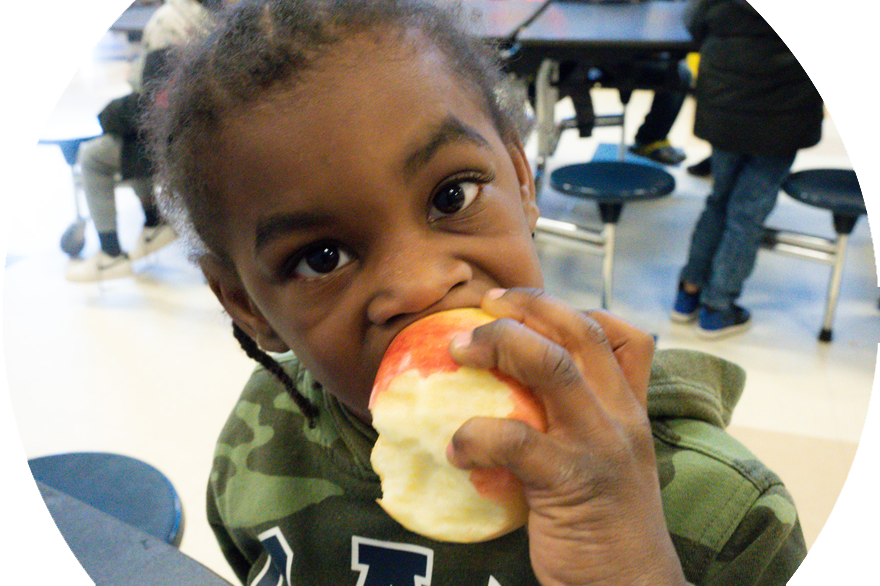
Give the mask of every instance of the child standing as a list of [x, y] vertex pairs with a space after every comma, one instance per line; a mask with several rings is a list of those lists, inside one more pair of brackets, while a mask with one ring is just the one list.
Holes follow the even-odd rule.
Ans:
[[[164, 183], [163, 206], [192, 247], [211, 287], [233, 320], [235, 336], [259, 363], [218, 442], [208, 499], [208, 515], [230, 565], [246, 584], [470, 585], [681, 584], [784, 584], [804, 555], [803, 540], [792, 501], [778, 479], [721, 430], [743, 382], [741, 369], [712, 357], [688, 352], [659, 353], [652, 363], [652, 338], [604, 312], [580, 313], [541, 292], [542, 277], [532, 237], [537, 215], [533, 179], [520, 142], [524, 106], [507, 99], [492, 50], [463, 32], [454, 14], [430, 2], [374, 0], [240, 0], [208, 39], [188, 49], [174, 75], [168, 105], [153, 121], [153, 139]], [[498, 369], [533, 389], [548, 410], [549, 430], [545, 435], [509, 420], [471, 419], [458, 430], [450, 447], [450, 460], [461, 468], [505, 466], [522, 480], [531, 512], [527, 527], [486, 543], [442, 544], [409, 532], [388, 517], [375, 501], [382, 488], [368, 461], [375, 437], [367, 404], [378, 365], [392, 338], [411, 322], [440, 310], [477, 305], [500, 319], [451, 344], [452, 355], [463, 365]]]
[[682, 270], [672, 320], [682, 323], [698, 321], [698, 335], [711, 340], [742, 332], [750, 326], [750, 312], [735, 303], [755, 265], [763, 231], [763, 223], [773, 209], [778, 194], [799, 149], [817, 144], [821, 137], [823, 102], [812, 82], [783, 41], [746, 0], [698, 0], [693, 3], [689, 27], [696, 42], [701, 43], [701, 55], [697, 82], [694, 133], [712, 144], [711, 170], [715, 183], [693, 232], [688, 259]]

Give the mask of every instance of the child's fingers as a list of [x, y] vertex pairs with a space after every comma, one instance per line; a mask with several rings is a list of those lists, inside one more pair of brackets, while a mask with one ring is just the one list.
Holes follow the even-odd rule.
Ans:
[[559, 450], [551, 444], [549, 438], [523, 422], [517, 420], [475, 417], [465, 422], [454, 434], [447, 450], [447, 455], [452, 465], [465, 469], [503, 467], [509, 470], [529, 489], [544, 490], [558, 485], [572, 465], [562, 462]]
[[[620, 581], [632, 581], [616, 569], [634, 568], [640, 573], [654, 565], [680, 572], [663, 520], [651, 429], [644, 404], [653, 352], [653, 338], [606, 312], [581, 313], [543, 293], [525, 290], [493, 291], [483, 299], [482, 309], [499, 318], [454, 341], [449, 347], [456, 361], [463, 365], [497, 369], [531, 388], [544, 404], [548, 423], [546, 434], [518, 420], [473, 417], [460, 426], [451, 439], [447, 455], [452, 465], [465, 469], [503, 467], [521, 480], [530, 511], [529, 530], [533, 566], [547, 576], [559, 566], [559, 551], [571, 551], [577, 560], [571, 564], [576, 580], [557, 580], [566, 583], [586, 583], [584, 565], [596, 564], [591, 575], [614, 575]], [[611, 554], [609, 559], [600, 554], [606, 547]], [[582, 556], [586, 548], [599, 555]], [[663, 553], [658, 563], [654, 552]]]
[[[654, 339], [624, 321], [602, 312], [587, 314], [573, 310], [565, 304], [541, 291], [524, 289], [509, 289], [499, 296], [500, 291], [495, 291], [484, 299], [483, 308], [494, 315], [515, 320], [568, 351], [581, 374], [593, 390], [600, 394], [602, 401], [607, 407], [617, 410], [631, 408], [631, 395], [644, 407]], [[622, 373], [633, 392], [618, 392], [618, 383]]]
[[588, 341], [603, 343], [605, 335], [596, 328], [597, 324], [541, 290], [520, 288], [505, 290], [500, 296], [501, 290], [495, 290], [485, 297], [482, 304], [483, 309], [498, 318], [509, 318], [521, 323], [576, 355], [578, 348]]
[[604, 411], [596, 395], [588, 391], [583, 377], [571, 355], [566, 349], [518, 322], [506, 318], [497, 320], [474, 330], [470, 339], [463, 341], [455, 339], [449, 347], [454, 359], [460, 364], [485, 369], [496, 369], [518, 381], [535, 392], [541, 399], [547, 413], [549, 423], [577, 429], [585, 427], [583, 418]]
[[589, 316], [598, 322], [607, 336], [609, 344], [632, 390], [642, 406], [646, 408], [647, 398], [647, 389], [650, 377], [652, 360], [655, 347], [655, 341], [653, 337], [625, 321], [603, 310], [588, 311]]

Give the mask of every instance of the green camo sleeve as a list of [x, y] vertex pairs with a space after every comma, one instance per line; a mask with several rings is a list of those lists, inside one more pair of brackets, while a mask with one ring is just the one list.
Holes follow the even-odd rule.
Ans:
[[653, 421], [655, 445], [664, 511], [670, 533], [688, 580], [702, 586], [765, 586], [786, 584], [807, 553], [793, 499], [777, 477], [743, 446], [722, 429], [703, 421], [683, 419]]
[[794, 513], [794, 506], [788, 493], [781, 487], [776, 487], [757, 499], [725, 546], [707, 569], [707, 584], [728, 584], [766, 586], [785, 585], [794, 573], [806, 554], [806, 548], [799, 521], [795, 518], [793, 523], [783, 522], [782, 517]]

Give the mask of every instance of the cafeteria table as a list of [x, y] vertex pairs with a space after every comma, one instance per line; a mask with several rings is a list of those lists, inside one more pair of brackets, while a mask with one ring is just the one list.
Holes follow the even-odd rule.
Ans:
[[542, 0], [462, 0], [462, 6], [469, 14], [471, 23], [474, 27], [472, 32], [486, 39], [498, 42], [513, 41], [519, 32], [529, 23], [544, 11], [549, 3]]
[[[475, 32], [498, 43], [507, 70], [534, 86], [533, 101], [538, 152], [535, 162], [536, 193], [540, 198], [549, 159], [555, 151], [562, 130], [570, 125], [556, 122], [555, 107], [561, 94], [589, 92], [594, 85], [617, 88], [625, 111], [610, 122], [621, 125], [621, 137], [616, 161], [581, 163], [557, 170], [575, 179], [549, 181], [559, 192], [596, 201], [603, 223], [600, 229], [539, 217], [536, 233], [538, 240], [562, 244], [603, 257], [601, 306], [608, 308], [613, 284], [614, 229], [625, 203], [641, 199], [663, 197], [674, 191], [674, 179], [664, 170], [628, 162], [624, 128], [626, 106], [634, 89], [688, 90], [680, 85], [679, 62], [696, 47], [685, 25], [686, 2], [652, 0], [636, 3], [623, 2], [523, 1], [517, 3], [515, 11], [506, 11], [509, 0], [466, 0], [467, 4], [484, 15], [484, 29]], [[577, 80], [562, 74], [562, 65], [568, 70], [578, 70], [587, 73]], [[506, 19], [514, 12], [523, 20], [519, 24]]]
[[[688, 89], [679, 87], [678, 63], [689, 53], [698, 49], [685, 25], [686, 1], [648, 0], [641, 2], [592, 2], [565, 0], [463, 0], [463, 7], [473, 15], [473, 33], [498, 44], [506, 70], [534, 85], [535, 128], [537, 140], [536, 181], [540, 189], [547, 161], [555, 150], [561, 132], [566, 126], [557, 123], [554, 116], [555, 106], [559, 99], [560, 63], [573, 63], [603, 72], [596, 84], [619, 89], [625, 105], [633, 89]], [[666, 70], [666, 75], [654, 75], [649, 79], [639, 75], [639, 66], [648, 63]], [[609, 123], [622, 125], [623, 115], [606, 117]], [[591, 86], [583, 85], [575, 91], [589, 91]]]
[[[517, 32], [515, 44], [518, 54], [510, 58], [509, 67], [516, 73], [535, 72], [535, 112], [538, 150], [536, 175], [540, 181], [547, 160], [555, 150], [561, 129], [554, 119], [554, 107], [559, 98], [560, 62], [572, 62], [602, 70], [607, 79], [600, 83], [620, 90], [624, 105], [633, 89], [688, 89], [676, 87], [678, 63], [690, 52], [698, 49], [684, 23], [686, 2], [650, 0], [638, 3], [603, 3], [561, 2], [557, 0], [541, 5], [544, 9], [536, 19]], [[646, 63], [658, 65], [668, 73], [659, 79], [646, 80], [639, 77], [639, 66]], [[590, 91], [585, 85], [581, 91]]]
[[156, 11], [163, 4], [157, 3], [146, 5], [139, 5], [135, 3], [128, 7], [117, 19], [110, 28], [111, 31], [118, 32], [126, 34], [130, 42], [139, 42], [142, 38], [144, 29], [147, 23]]

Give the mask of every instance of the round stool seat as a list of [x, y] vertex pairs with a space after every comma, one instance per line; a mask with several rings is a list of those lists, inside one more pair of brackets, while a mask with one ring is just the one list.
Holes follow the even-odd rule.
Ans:
[[77, 163], [78, 154], [80, 147], [83, 143], [93, 139], [100, 135], [91, 134], [82, 136], [69, 138], [47, 139], [41, 139], [39, 144], [56, 144], [60, 149], [67, 164], [72, 167]]
[[783, 190], [791, 197], [806, 204], [829, 210], [836, 215], [855, 217], [866, 214], [866, 208], [860, 187], [855, 172], [847, 169], [812, 169], [793, 173], [783, 183]]
[[157, 469], [137, 459], [115, 454], [94, 452], [61, 454], [31, 459], [28, 463], [35, 480], [64, 493], [137, 528], [169, 544], [178, 546], [182, 537], [182, 506], [178, 494], [169, 480]]
[[674, 178], [667, 172], [659, 168], [642, 164], [623, 161], [595, 161], [564, 166], [553, 171], [550, 176], [550, 184], [552, 188], [569, 195], [591, 199], [603, 203], [628, 203], [633, 201], [653, 199], [670, 194], [675, 188]]

